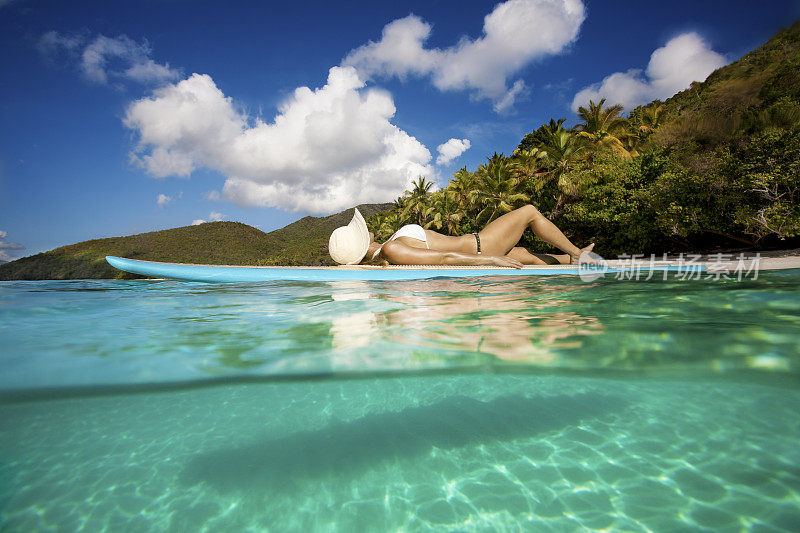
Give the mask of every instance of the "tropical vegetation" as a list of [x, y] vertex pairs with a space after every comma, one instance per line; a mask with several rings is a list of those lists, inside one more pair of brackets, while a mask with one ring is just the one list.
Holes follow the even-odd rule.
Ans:
[[[415, 223], [451, 236], [476, 231], [503, 214], [531, 202], [577, 243], [597, 242], [596, 250], [608, 255], [746, 247], [788, 246], [800, 239], [800, 22], [778, 33], [769, 42], [667, 100], [636, 107], [623, 117], [623, 106], [600, 99], [578, 108], [578, 123], [567, 129], [564, 118], [550, 120], [526, 135], [510, 155], [495, 153], [476, 169], [460, 168], [441, 189], [425, 177], [419, 177], [395, 202], [392, 210], [367, 219], [378, 240], [388, 239], [402, 224]], [[537, 252], [552, 251], [546, 244], [527, 233], [523, 244]]]

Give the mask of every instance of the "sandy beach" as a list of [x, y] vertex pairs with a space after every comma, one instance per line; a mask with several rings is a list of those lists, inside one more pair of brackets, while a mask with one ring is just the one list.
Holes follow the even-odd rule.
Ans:
[[651, 262], [659, 264], [667, 263], [681, 265], [705, 265], [709, 271], [734, 271], [738, 269], [777, 270], [800, 268], [800, 248], [793, 249], [760, 251], [744, 251], [705, 253], [668, 254], [664, 256], [641, 256], [627, 257], [621, 256], [615, 259], [609, 259], [610, 265], [615, 266], [649, 265]]

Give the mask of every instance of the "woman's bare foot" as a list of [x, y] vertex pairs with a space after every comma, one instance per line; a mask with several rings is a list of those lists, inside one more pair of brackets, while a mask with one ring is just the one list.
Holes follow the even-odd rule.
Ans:
[[[591, 243], [591, 244], [583, 248], [579, 249], [578, 254], [570, 254], [571, 261], [569, 262], [572, 264], [578, 264], [581, 255], [585, 252], [591, 252], [595, 245], [595, 243]], [[583, 262], [589, 264], [600, 264], [600, 261], [589, 257], [588, 253], [584, 258]]]

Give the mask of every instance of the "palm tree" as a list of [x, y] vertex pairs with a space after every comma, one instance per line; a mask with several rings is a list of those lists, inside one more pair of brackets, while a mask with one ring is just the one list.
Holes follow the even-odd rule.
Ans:
[[620, 138], [624, 147], [632, 157], [639, 155], [640, 149], [648, 143], [648, 139], [665, 120], [667, 113], [662, 103], [657, 101], [646, 107], [638, 107], [631, 112], [628, 122], [629, 131], [627, 135]]
[[567, 196], [576, 196], [576, 186], [570, 179], [569, 172], [585, 153], [586, 148], [584, 144], [579, 141], [578, 135], [570, 131], [563, 129], [559, 122], [557, 130], [548, 130], [546, 136], [542, 136], [542, 143], [540, 147], [546, 154], [545, 160], [549, 169], [544, 182], [538, 187], [542, 188], [547, 181], [555, 180], [558, 192], [555, 208], [549, 213], [548, 218], [555, 219], [561, 212]]
[[638, 135], [643, 138], [648, 136], [654, 132], [654, 130], [662, 124], [666, 114], [663, 104], [658, 104], [645, 108], [640, 115], [640, 124], [638, 128]]
[[430, 201], [430, 189], [433, 187], [434, 183], [426, 180], [424, 176], [419, 176], [417, 181], [412, 181], [413, 189], [408, 193], [407, 202], [403, 212], [404, 216], [409, 217], [416, 223], [422, 225], [428, 209]]
[[511, 211], [520, 204], [530, 202], [530, 197], [519, 190], [519, 180], [512, 176], [510, 160], [501, 154], [495, 153], [485, 165], [481, 165], [477, 172], [480, 180], [478, 188], [473, 190], [472, 196], [477, 206], [482, 209], [475, 218], [489, 222], [499, 215]]
[[394, 201], [394, 205], [393, 209], [399, 211], [403, 211], [406, 207], [408, 203], [408, 191], [404, 191], [403, 195], [397, 197]]
[[387, 240], [402, 224], [402, 214], [396, 211], [390, 211], [384, 218], [379, 228], [379, 230], [376, 234], [376, 241], [382, 242]]
[[622, 141], [623, 146], [628, 153], [632, 157], [636, 157], [639, 153], [639, 149], [643, 142], [643, 138], [636, 134], [631, 134], [633, 135], [626, 136]]
[[517, 178], [520, 182], [526, 185], [526, 188], [531, 188], [536, 192], [540, 191], [542, 184], [541, 180], [534, 180], [535, 177], [539, 177], [547, 173], [547, 153], [538, 147], [533, 147], [528, 150], [515, 150], [511, 159], [511, 171], [513, 176]]
[[367, 227], [376, 235], [376, 239], [379, 231], [384, 222], [386, 214], [382, 213], [376, 213], [366, 219]]
[[625, 157], [630, 157], [630, 153], [624, 148], [623, 139], [630, 136], [628, 120], [619, 116], [625, 107], [619, 104], [602, 109], [606, 98], [602, 98], [597, 104], [590, 100], [588, 109], [582, 106], [578, 110], [578, 115], [584, 121], [575, 127], [579, 137], [597, 148], [605, 148]]
[[394, 206], [392, 212], [396, 214], [400, 222], [405, 223], [407, 210], [409, 203], [409, 192], [405, 190], [402, 195], [396, 198], [394, 202]]
[[551, 118], [549, 124], [543, 124], [536, 130], [526, 135], [520, 143], [516, 150], [521, 151], [527, 151], [534, 147], [540, 146], [545, 138], [552, 133], [562, 128], [562, 124], [565, 122], [566, 118], [560, 118], [557, 121]]
[[496, 151], [491, 157], [487, 157], [487, 163], [478, 166], [476, 173], [481, 180], [490, 169], [508, 168], [508, 159], [502, 154], [498, 154]]
[[562, 118], [558, 119], [557, 121], [551, 118], [548, 124], [544, 124], [537, 129], [537, 133], [545, 136], [549, 133], [554, 133], [559, 130], [563, 128], [563, 124], [566, 119]]
[[433, 226], [437, 229], [444, 229], [448, 234], [453, 235], [457, 233], [458, 229], [458, 224], [461, 220], [463, 216], [463, 212], [459, 208], [459, 204], [451, 190], [444, 189], [433, 194], [431, 198], [431, 206], [427, 214], [431, 217], [431, 221], [424, 227], [428, 228]]
[[471, 206], [471, 191], [475, 188], [476, 180], [475, 174], [468, 171], [465, 166], [455, 172], [453, 178], [448, 185], [447, 189], [452, 192], [459, 205], [463, 211], [469, 210]]

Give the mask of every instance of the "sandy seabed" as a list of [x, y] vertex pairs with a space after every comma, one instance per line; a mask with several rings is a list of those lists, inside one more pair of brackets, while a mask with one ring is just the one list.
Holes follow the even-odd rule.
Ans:
[[94, 531], [196, 531], [251, 530], [297, 531], [476, 530], [523, 531], [529, 530], [724, 531], [800, 531], [800, 392], [793, 388], [728, 380], [601, 379], [551, 376], [471, 375], [280, 383], [213, 387], [200, 390], [0, 404], [0, 530], [9, 531], [89, 530]]

